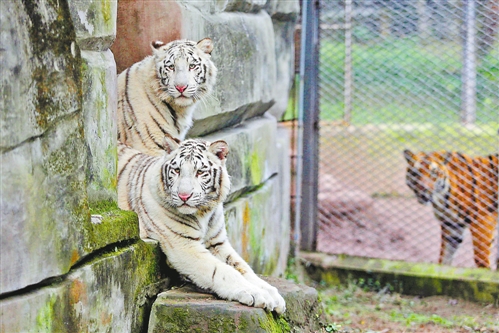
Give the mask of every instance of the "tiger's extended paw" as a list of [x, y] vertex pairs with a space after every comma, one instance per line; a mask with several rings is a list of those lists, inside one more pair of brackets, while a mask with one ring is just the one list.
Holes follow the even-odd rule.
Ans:
[[286, 307], [284, 298], [280, 295], [277, 289], [269, 284], [265, 285], [267, 286], [263, 286], [263, 289], [267, 291], [270, 294], [274, 301], [274, 304], [272, 310], [276, 312], [277, 314], [281, 314], [285, 312], [286, 311]]
[[278, 314], [283, 314], [286, 310], [286, 304], [284, 299], [277, 291], [276, 294], [274, 297], [276, 304], [273, 310]]
[[270, 311], [274, 310], [275, 302], [272, 296], [265, 290], [254, 286], [255, 287], [248, 288], [239, 292], [236, 296], [236, 300], [245, 305], [261, 308], [265, 309], [266, 311]]
[[283, 314], [286, 310], [285, 300], [283, 298], [279, 293], [277, 288], [271, 285], [267, 282], [255, 275], [246, 275], [246, 279], [256, 286], [264, 290], [271, 296], [273, 301], [269, 311], [274, 311], [278, 314]]

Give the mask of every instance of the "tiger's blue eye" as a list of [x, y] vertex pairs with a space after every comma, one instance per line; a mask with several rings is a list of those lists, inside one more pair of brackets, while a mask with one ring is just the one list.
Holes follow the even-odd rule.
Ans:
[[190, 64], [189, 66], [189, 70], [190, 68], [191, 70], [196, 68], [198, 66], [195, 64]]
[[166, 67], [170, 70], [174, 70], [175, 68], [176, 67], [172, 64], [170, 65], [169, 65]]

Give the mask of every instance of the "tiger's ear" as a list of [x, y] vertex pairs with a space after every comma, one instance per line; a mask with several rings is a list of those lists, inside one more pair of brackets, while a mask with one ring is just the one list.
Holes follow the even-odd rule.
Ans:
[[220, 160], [224, 160], [228, 154], [229, 153], [229, 149], [227, 143], [224, 141], [220, 140], [212, 143], [211, 144], [208, 149], [210, 152], [217, 156]]
[[156, 50], [160, 48], [160, 47], [165, 45], [165, 43], [161, 41], [157, 40], [158, 41], [152, 41], [151, 43], [151, 47], [154, 49], [152, 50], [156, 49]]
[[168, 154], [175, 150], [179, 147], [181, 141], [173, 137], [166, 133], [163, 139], [163, 147]]
[[415, 154], [413, 154], [410, 150], [406, 149], [405, 149], [403, 153], [405, 158], [408, 163], [411, 163], [415, 161]]
[[198, 42], [196, 46], [200, 49], [205, 53], [210, 55], [214, 47], [212, 40], [209, 38], [205, 38], [199, 41]]

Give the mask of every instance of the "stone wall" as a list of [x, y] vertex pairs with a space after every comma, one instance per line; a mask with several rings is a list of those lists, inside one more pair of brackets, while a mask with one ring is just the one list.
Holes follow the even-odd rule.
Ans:
[[[116, 74], [150, 53], [150, 41], [159, 40], [212, 38], [215, 44], [213, 59], [219, 69], [216, 93], [196, 113], [194, 126], [189, 135], [226, 140], [230, 146], [228, 166], [233, 182], [232, 192], [226, 206], [227, 227], [233, 245], [258, 272], [276, 276], [283, 274], [289, 250], [289, 137], [276, 121], [286, 107], [292, 72], [294, 22], [298, 9], [298, 1], [271, 0], [153, 1], [66, 0], [0, 1], [1, 42], [0, 111], [0, 250], [0, 332], [82, 332], [91, 331], [138, 332], [146, 330], [148, 313], [158, 291], [168, 287], [170, 276], [164, 257], [156, 242], [139, 240], [136, 215], [116, 209]], [[91, 220], [90, 214], [100, 214], [103, 219]]]

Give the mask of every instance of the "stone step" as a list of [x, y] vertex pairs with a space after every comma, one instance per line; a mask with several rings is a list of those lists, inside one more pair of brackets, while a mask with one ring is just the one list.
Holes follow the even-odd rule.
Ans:
[[321, 321], [323, 312], [315, 289], [304, 285], [293, 283], [283, 279], [264, 277], [266, 281], [277, 287], [279, 291], [286, 301], [287, 311], [281, 316], [268, 313], [262, 309], [246, 306], [239, 303], [219, 299], [211, 294], [200, 292], [190, 285], [160, 293], [153, 305], [150, 318], [148, 333], [161, 333], [165, 332], [174, 333], [194, 332], [213, 333], [244, 333], [285, 332], [320, 332]]

